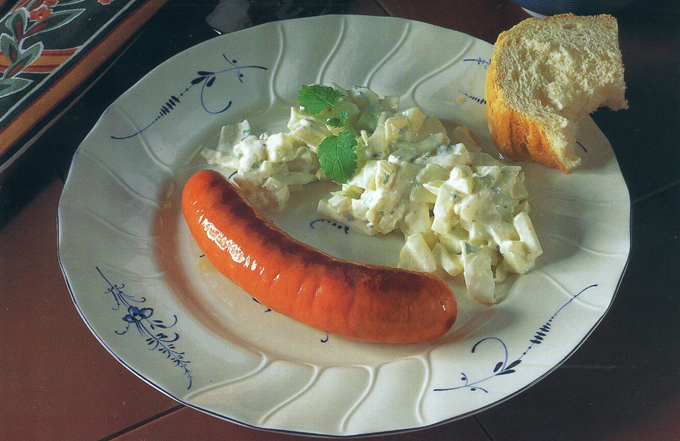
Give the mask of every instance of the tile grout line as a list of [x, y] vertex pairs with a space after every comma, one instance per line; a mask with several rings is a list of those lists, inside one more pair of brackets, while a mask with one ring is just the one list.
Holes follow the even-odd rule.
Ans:
[[669, 183], [664, 185], [657, 189], [635, 199], [631, 201], [631, 206], [636, 204], [644, 201], [660, 194], [672, 188], [680, 185], [680, 178], [679, 180], [673, 181]]
[[131, 425], [112, 434], [104, 437], [98, 441], [110, 441], [115, 439], [121, 436], [129, 433], [143, 426], [161, 418], [182, 409], [186, 407], [186, 406], [179, 404], [155, 415]]
[[490, 441], [494, 441], [494, 438], [479, 418], [477, 414], [472, 417], [473, 418], [479, 427], [480, 429], [488, 439]]
[[381, 8], [383, 12], [389, 16], [393, 16], [387, 9], [385, 5], [379, 0], [375, 0], [373, 1], [377, 4], [379, 8]]

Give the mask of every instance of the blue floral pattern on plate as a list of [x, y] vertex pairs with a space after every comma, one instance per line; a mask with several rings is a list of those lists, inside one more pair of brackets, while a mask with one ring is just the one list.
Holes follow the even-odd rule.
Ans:
[[142, 133], [179, 106], [187, 93], [196, 86], [200, 85], [200, 100], [201, 106], [208, 114], [217, 114], [222, 113], [229, 109], [234, 101], [228, 100], [225, 106], [217, 109], [209, 109], [205, 101], [205, 95], [207, 90], [213, 86], [220, 75], [227, 73], [235, 73], [239, 83], [243, 83], [244, 75], [242, 71], [248, 69], [268, 70], [267, 67], [255, 65], [239, 65], [237, 60], [228, 58], [224, 53], [221, 57], [228, 63], [229, 67], [218, 71], [198, 70], [195, 78], [191, 80], [189, 85], [178, 94], [170, 96], [160, 108], [154, 119], [147, 125], [138, 131], [129, 135], [119, 136], [111, 135], [111, 139], [121, 140], [131, 138]]
[[[485, 134], [484, 105], [461, 93], [482, 98], [485, 67], [493, 46], [465, 35], [421, 23], [384, 17], [330, 16], [321, 18], [272, 23], [206, 41], [148, 76], [104, 114], [75, 156], [59, 205], [59, 260], [76, 307], [94, 333], [119, 361], [156, 388], [180, 402], [213, 415], [253, 427], [328, 436], [356, 436], [421, 428], [472, 414], [531, 386], [565, 360], [592, 331], [611, 304], [629, 253], [629, 197], [612, 149], [592, 120], [586, 120], [581, 141], [589, 150], [590, 165], [570, 178], [529, 165], [526, 171], [537, 196], [531, 208], [544, 213], [540, 232], [551, 242], [540, 270], [524, 279], [511, 302], [472, 311], [467, 326], [452, 338], [413, 347], [376, 346], [311, 332], [288, 320], [281, 320], [246, 296], [224, 303], [234, 285], [201, 273], [180, 223], [171, 218], [183, 177], [193, 171], [200, 136], [213, 135], [217, 126], [232, 118], [246, 118], [254, 108], [265, 130], [280, 122], [282, 107], [293, 101], [301, 83], [330, 82], [345, 85], [361, 84], [387, 92], [401, 93], [407, 102]], [[309, 223], [320, 216], [315, 213], [283, 224], [317, 242], [320, 236], [332, 236], [330, 247], [344, 258], [364, 244], [364, 238], [326, 222]], [[469, 378], [467, 391], [476, 388], [473, 400], [452, 400], [458, 392], [434, 392], [434, 387], [462, 386], [461, 371]], [[578, 291], [593, 282], [598, 286], [569, 304], [545, 330], [539, 328]], [[127, 135], [146, 126], [162, 113], [162, 122], [127, 141], [112, 140], [110, 135]], [[444, 43], [451, 51], [422, 51], [423, 36]], [[174, 274], [158, 259], [168, 256], [182, 267]], [[184, 300], [201, 302], [207, 311], [185, 309]], [[535, 336], [538, 340], [520, 364], [513, 365]], [[503, 319], [485, 331], [478, 328], [496, 317]], [[238, 58], [241, 71], [220, 54]], [[203, 320], [227, 318], [213, 325]], [[531, 362], [544, 354], [539, 367]], [[561, 325], [573, 317], [579, 318], [568, 326]], [[182, 253], [174, 255], [174, 240]], [[401, 385], [399, 394], [394, 394], [394, 384]], [[267, 66], [267, 71], [245, 65]], [[145, 282], [134, 286], [129, 278]], [[549, 301], [536, 303], [536, 295]], [[255, 310], [235, 309], [247, 305]], [[340, 388], [342, 394], [327, 394]]]
[[508, 363], [509, 350], [504, 341], [497, 337], [486, 337], [474, 344], [471, 350], [473, 354], [480, 345], [487, 342], [495, 342], [499, 344], [503, 351], [503, 360], [499, 361], [495, 364], [491, 374], [478, 380], [471, 382], [469, 377], [466, 373], [461, 373], [461, 379], [464, 383], [463, 385], [446, 388], [435, 388], [434, 391], [448, 391], [460, 389], [468, 389], [471, 391], [482, 391], [488, 394], [488, 390], [479, 386], [481, 384], [494, 377], [515, 373], [522, 360], [534, 346], [542, 343], [550, 330], [553, 322], [560, 312], [582, 294], [588, 290], [597, 286], [597, 284], [591, 284], [572, 297], [553, 314], [539, 329], [530, 340], [530, 344], [524, 352], [515, 360]]
[[123, 307], [127, 313], [121, 318], [125, 325], [125, 329], [113, 331], [119, 335], [124, 335], [129, 331], [132, 324], [145, 340], [151, 351], [156, 350], [162, 354], [179, 368], [183, 370], [183, 374], [188, 378], [188, 385], [187, 389], [191, 389], [193, 377], [188, 367], [189, 361], [184, 358], [185, 354], [176, 348], [175, 343], [180, 337], [178, 333], [167, 334], [164, 330], [174, 327], [177, 323], [177, 316], [173, 316], [172, 324], [167, 324], [161, 319], [151, 319], [154, 311], [151, 307], [137, 307], [132, 303], [141, 304], [147, 302], [145, 297], [137, 298], [122, 291], [125, 285], [112, 284], [103, 273], [99, 267], [94, 267], [108, 285], [106, 293], [112, 295], [116, 303], [112, 309], [117, 311]]

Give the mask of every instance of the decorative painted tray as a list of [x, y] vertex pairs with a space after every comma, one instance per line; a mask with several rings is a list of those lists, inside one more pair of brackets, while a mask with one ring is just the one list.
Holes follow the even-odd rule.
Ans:
[[67, 102], [98, 68], [128, 40], [167, 0], [99, 0], [95, 1], [73, 0], [18, 0], [4, 17], [0, 18], [0, 70], [4, 73], [0, 79], [0, 174], [29, 149], [42, 132], [53, 123], [60, 110], [72, 103]]
[[[630, 199], [611, 146], [591, 119], [585, 121], [579, 140], [584, 165], [569, 175], [534, 164], [524, 164], [533, 220], [544, 250], [533, 273], [513, 279], [507, 299], [494, 307], [467, 301], [461, 286], [454, 286], [461, 314], [450, 332], [434, 342], [409, 345], [381, 345], [350, 341], [312, 329], [266, 309], [211, 268], [188, 233], [179, 209], [180, 192], [189, 175], [206, 166], [198, 152], [215, 143], [221, 126], [248, 118], [255, 132], [282, 130], [302, 84], [333, 82], [343, 86], [366, 85], [382, 95], [400, 95], [403, 109], [413, 104], [450, 122], [470, 127], [490, 153], [494, 152], [485, 121], [484, 81], [493, 46], [461, 33], [405, 19], [357, 16], [325, 16], [272, 23], [215, 38], [174, 57], [155, 69], [109, 108], [77, 151], [59, 206], [59, 259], [76, 307], [91, 330], [116, 359], [154, 387], [182, 403], [221, 418], [249, 426], [287, 432], [343, 436], [391, 432], [429, 426], [473, 414], [521, 392], [554, 370], [588, 337], [610, 307], [629, 256]], [[323, 183], [298, 196], [272, 220], [295, 237], [339, 257], [378, 263], [392, 263], [403, 239], [392, 235], [368, 238], [342, 225], [318, 217], [315, 201], [331, 187]]]

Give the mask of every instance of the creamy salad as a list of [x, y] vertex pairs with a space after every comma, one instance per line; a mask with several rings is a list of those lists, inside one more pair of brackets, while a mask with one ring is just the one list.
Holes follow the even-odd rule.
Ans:
[[222, 167], [254, 203], [265, 209], [280, 210], [287, 202], [292, 191], [299, 191], [307, 183], [332, 177], [341, 187], [319, 202], [318, 211], [324, 216], [342, 222], [367, 235], [386, 234], [398, 229], [404, 235], [405, 243], [399, 255], [398, 267], [464, 279], [469, 298], [484, 303], [495, 303], [503, 299], [496, 286], [510, 274], [524, 274], [531, 270], [542, 250], [529, 215], [528, 195], [521, 167], [505, 164], [482, 152], [468, 129], [459, 126], [449, 133], [435, 115], [426, 115], [416, 107], [400, 111], [398, 97], [381, 97], [366, 87], [356, 87], [346, 90], [334, 85], [304, 86], [300, 96], [301, 108], [292, 108], [287, 133], [253, 134], [248, 121], [223, 127], [217, 147], [204, 149], [201, 153], [211, 165]]

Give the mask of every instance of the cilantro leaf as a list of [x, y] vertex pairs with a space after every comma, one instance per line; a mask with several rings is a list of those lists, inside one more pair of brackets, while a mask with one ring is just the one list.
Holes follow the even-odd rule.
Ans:
[[315, 115], [326, 109], [334, 106], [343, 95], [341, 91], [335, 89], [329, 86], [314, 85], [308, 86], [303, 84], [301, 91], [299, 92], [298, 99], [305, 112], [311, 115]]
[[357, 166], [357, 156], [356, 152], [357, 140], [349, 131], [342, 131], [336, 136], [334, 135], [324, 138], [318, 147], [317, 153], [319, 158], [321, 170], [328, 177], [335, 182], [340, 184], [345, 183], [354, 176]]

